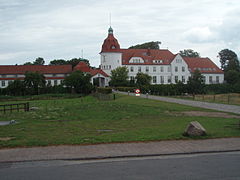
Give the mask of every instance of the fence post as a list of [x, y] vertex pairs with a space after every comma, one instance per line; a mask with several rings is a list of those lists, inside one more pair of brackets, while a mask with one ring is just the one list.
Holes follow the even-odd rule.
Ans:
[[6, 106], [4, 104], [4, 115], [6, 112], [6, 107], [5, 109]]
[[228, 95], [228, 105], [230, 102], [230, 95]]
[[113, 96], [114, 101], [116, 98], [114, 93]]
[[215, 94], [214, 93], [213, 101], [214, 99], [214, 103], [216, 98]]

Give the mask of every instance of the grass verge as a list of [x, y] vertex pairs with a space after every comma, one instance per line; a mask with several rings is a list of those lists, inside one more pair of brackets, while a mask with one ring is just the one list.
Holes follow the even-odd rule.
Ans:
[[100, 101], [91, 96], [72, 99], [44, 100], [34, 100], [30, 102], [30, 106], [39, 107], [39, 110], [27, 112], [16, 112], [4, 114], [0, 112], [0, 121], [4, 121], [17, 120], [16, 124], [4, 126], [0, 126], [0, 148], [8, 147], [35, 146], [41, 146], [67, 144], [87, 144], [104, 143], [134, 141], [148, 141], [172, 139], [189, 139], [181, 135], [189, 122], [197, 120], [207, 129], [208, 135], [202, 138], [214, 138], [240, 136], [240, 130], [231, 126], [239, 121], [238, 119], [230, 118], [208, 117], [176, 116], [176, 112], [191, 111], [209, 111], [203, 109], [187, 106], [134, 97], [117, 94], [116, 100], [104, 101]]

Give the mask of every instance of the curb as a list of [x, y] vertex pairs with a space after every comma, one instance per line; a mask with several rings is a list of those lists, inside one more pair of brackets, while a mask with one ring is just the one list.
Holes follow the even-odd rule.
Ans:
[[125, 155], [107, 156], [98, 156], [78, 158], [64, 158], [46, 159], [26, 160], [18, 161], [0, 161], [0, 164], [11, 163], [31, 162], [42, 161], [54, 161], [58, 160], [67, 161], [84, 161], [99, 160], [112, 159], [129, 158], [134, 158], [149, 157], [166, 156], [183, 155], [188, 155], [205, 154], [219, 153], [236, 152], [240, 152], [240, 149], [236, 149], [232, 150], [224, 150], [208, 151], [204, 151], [188, 152], [172, 153], [168, 153], [150, 154], [143, 154], [129, 155]]

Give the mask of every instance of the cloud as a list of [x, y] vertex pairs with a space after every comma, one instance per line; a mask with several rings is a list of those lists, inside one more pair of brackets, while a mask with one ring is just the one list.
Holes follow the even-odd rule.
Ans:
[[189, 42], [196, 43], [203, 43], [208, 42], [212, 41], [211, 42], [215, 40], [215, 38], [213, 32], [208, 28], [210, 27], [196, 27], [192, 28], [183, 33], [183, 38], [188, 40]]

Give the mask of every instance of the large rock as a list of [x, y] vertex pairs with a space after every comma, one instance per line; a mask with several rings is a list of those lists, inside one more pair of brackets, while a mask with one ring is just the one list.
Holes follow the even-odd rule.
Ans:
[[206, 135], [206, 131], [204, 127], [198, 122], [196, 121], [192, 121], [187, 127], [183, 135], [190, 136], [202, 136]]

